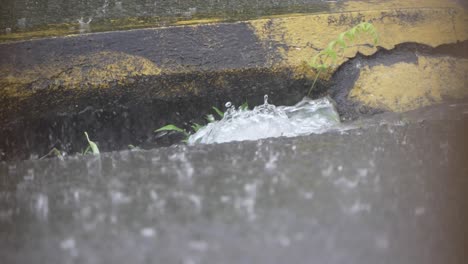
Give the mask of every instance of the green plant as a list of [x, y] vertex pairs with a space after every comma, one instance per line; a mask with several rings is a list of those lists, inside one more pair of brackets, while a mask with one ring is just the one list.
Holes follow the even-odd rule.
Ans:
[[340, 33], [337, 39], [331, 41], [327, 46], [327, 47], [314, 56], [308, 63], [309, 66], [317, 71], [315, 78], [312, 85], [309, 90], [307, 95], [309, 96], [315, 85], [318, 79], [320, 74], [324, 71], [335, 65], [339, 57], [344, 58], [345, 50], [350, 47], [350, 45], [354, 44], [356, 39], [365, 34], [369, 35], [373, 40], [372, 45], [375, 46], [378, 42], [378, 36], [377, 32], [375, 28], [371, 23], [367, 22], [363, 22], [344, 32]]
[[61, 157], [63, 157], [63, 154], [56, 148], [54, 148], [51, 150], [45, 155], [38, 159], [43, 159], [50, 156]]
[[84, 132], [86, 138], [88, 142], [88, 146], [87, 147], [83, 153], [84, 154], [86, 154], [91, 151], [94, 154], [100, 154], [98, 147], [96, 143], [90, 140], [87, 132]]
[[215, 119], [213, 115], [211, 114], [209, 114], [205, 116], [205, 119], [210, 123], [215, 121]]
[[243, 103], [239, 108], [241, 110], [248, 110], [249, 108], [248, 102], [247, 101]]
[[174, 131], [184, 133], [187, 137], [189, 133], [187, 131], [172, 124], [170, 124], [165, 126], [164, 126], [156, 130], [155, 131], [155, 132], [168, 131]]
[[197, 123], [194, 123], [191, 127], [194, 131], [195, 132], [196, 132], [202, 128], [205, 127]]
[[224, 112], [223, 112], [216, 107], [214, 106], [211, 108], [218, 114], [220, 118], [223, 118], [224, 116]]
[[[182, 141], [186, 142], [191, 134], [190, 132], [177, 126], [172, 124], [168, 124], [154, 131], [154, 132], [169, 131], [173, 131], [177, 132], [182, 133], [185, 135], [185, 139]], [[194, 132], [196, 132], [205, 126], [197, 123], [192, 123], [194, 124], [190, 126]], [[214, 111], [221, 119], [224, 118], [224, 112], [222, 111], [218, 108], [214, 106], [212, 108]], [[209, 114], [205, 116], [205, 118], [209, 123], [213, 122], [216, 120], [212, 114]], [[241, 110], [248, 110], [249, 106], [248, 107], [248, 102], [246, 101], [238, 108]]]

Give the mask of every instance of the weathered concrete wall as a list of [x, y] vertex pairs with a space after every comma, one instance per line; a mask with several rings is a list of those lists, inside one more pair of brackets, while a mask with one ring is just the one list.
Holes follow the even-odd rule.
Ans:
[[[344, 65], [357, 54], [369, 56], [390, 50], [389, 61], [398, 51], [397, 46], [406, 43], [416, 43], [429, 49], [447, 45], [459, 52], [427, 52], [411, 62], [404, 58], [389, 64], [384, 61], [361, 68], [356, 76], [350, 79], [337, 78], [337, 67], [322, 75], [313, 96], [323, 95], [327, 87], [340, 87], [337, 81], [350, 84], [339, 92], [339, 104], [349, 108], [341, 108], [342, 112], [365, 113], [377, 109], [384, 110], [403, 111], [438, 102], [446, 98], [466, 97], [466, 42], [468, 38], [468, 13], [464, 6], [454, 1], [410, 1], [390, 0], [370, 5], [364, 1], [348, 1], [330, 4], [331, 12], [319, 14], [291, 14], [235, 23], [220, 23], [77, 35], [0, 44], [0, 121], [3, 128], [2, 136], [9, 138], [1, 149], [21, 149], [21, 138], [31, 138], [29, 131], [45, 131], [35, 142], [55, 130], [54, 117], [59, 114], [70, 117], [62, 122], [66, 128], [53, 139], [44, 138], [44, 150], [78, 125], [80, 129], [99, 133], [101, 127], [86, 121], [85, 109], [92, 108], [98, 122], [109, 120], [120, 123], [112, 118], [105, 119], [98, 111], [129, 114], [127, 110], [114, 111], [116, 107], [123, 109], [138, 108], [142, 101], [144, 111], [157, 111], [151, 118], [147, 132], [138, 132], [143, 128], [142, 124], [126, 127], [129, 139], [136, 132], [143, 141], [151, 140], [151, 133], [161, 122], [186, 121], [206, 112], [210, 107], [235, 98], [243, 101], [250, 98], [260, 98], [265, 93], [269, 93], [276, 103], [288, 103], [285, 95], [290, 94], [292, 98], [305, 93], [315, 76], [315, 72], [303, 65], [340, 33], [363, 21], [372, 22], [379, 33], [380, 39], [377, 47], [365, 45], [366, 39], [349, 49], [337, 64]], [[138, 111], [131, 110], [130, 120], [137, 120], [141, 117]], [[183, 113], [183, 118], [167, 112], [186, 112], [188, 108], [191, 113]], [[439, 85], [449, 80], [450, 87]], [[16, 136], [19, 130], [24, 136]], [[411, 54], [419, 52], [416, 48]]]
[[416, 63], [399, 62], [390, 66], [378, 65], [371, 67], [366, 67], [362, 69], [359, 77], [349, 95], [350, 99], [355, 99], [369, 106], [397, 112], [402, 112], [414, 109], [431, 104], [440, 102], [444, 99], [460, 99], [468, 97], [468, 90], [466, 86], [468, 83], [468, 59], [463, 58], [459, 59], [448, 56], [433, 57], [427, 56], [417, 56]]
[[[419, 7], [409, 8], [402, 7], [387, 9], [388, 5], [354, 5], [361, 2], [346, 2], [341, 13], [311, 15], [257, 20], [250, 22], [259, 38], [273, 48], [280, 57], [279, 63], [285, 63], [291, 65], [297, 65], [306, 60], [311, 58], [320, 50], [326, 47], [330, 41], [336, 39], [339, 34], [349, 29], [354, 25], [364, 21], [371, 22], [378, 31], [379, 39], [377, 46], [387, 49], [393, 49], [397, 44], [410, 42], [425, 44], [434, 47], [444, 44], [451, 43], [468, 39], [467, 14], [465, 10], [456, 6], [450, 7]], [[370, 55], [376, 52], [377, 48], [365, 44], [370, 40], [363, 38], [361, 42], [357, 41], [355, 45], [347, 49], [343, 57], [339, 58], [337, 64], [339, 65], [359, 52], [365, 55]]]
[[355, 119], [360, 116], [385, 111], [403, 112], [448, 100], [455, 101], [468, 98], [467, 79], [466, 73], [468, 69], [468, 41], [454, 45], [443, 45], [437, 48], [411, 43], [397, 45], [394, 49], [387, 51], [383, 50], [371, 56], [360, 55], [342, 65], [333, 75], [333, 84], [327, 92], [337, 101], [339, 110], [343, 118]]
[[[36, 90], [51, 87], [61, 87], [67, 89], [74, 89], [80, 87], [109, 87], [105, 84], [114, 81], [121, 82], [126, 78], [176, 72], [225, 70], [243, 68], [296, 68], [299, 78], [312, 72], [308, 69], [301, 69], [302, 63], [312, 57], [340, 33], [363, 21], [369, 21], [374, 24], [380, 35], [378, 46], [390, 50], [397, 44], [411, 42], [423, 44], [435, 47], [468, 39], [467, 12], [458, 5], [444, 1], [445, 5], [441, 8], [437, 5], [440, 1], [420, 4], [421, 8], [412, 1], [404, 1], [408, 7], [393, 8], [390, 4], [398, 1], [386, 1], [379, 5], [364, 5], [360, 2], [346, 2], [340, 7], [343, 12], [328, 14], [292, 16], [255, 20], [248, 22], [221, 24], [188, 26], [97, 34], [5, 44], [1, 44], [0, 57], [0, 82], [2, 89], [12, 96], [23, 96]], [[340, 59], [337, 64], [341, 64], [359, 52], [366, 55], [370, 55], [376, 52], [378, 48], [358, 44], [347, 50], [345, 56]]]
[[0, 23], [1, 28], [9, 27], [12, 28], [28, 27], [40, 25], [63, 23], [74, 21], [82, 17], [92, 17], [96, 19], [103, 18], [142, 17], [156, 16], [161, 17], [181, 16], [190, 17], [207, 14], [230, 17], [237, 15], [257, 15], [266, 14], [276, 11], [289, 12], [299, 10], [306, 11], [319, 6], [328, 6], [320, 0], [285, 0], [277, 1], [259, 0], [255, 1], [245, 0], [179, 0], [175, 1], [153, 0], [71, 0], [40, 0], [36, 1], [26, 0], [3, 0], [2, 5]]
[[279, 1], [259, 0], [254, 1], [246, 0], [179, 0], [175, 1], [157, 0], [42, 0], [35, 1], [26, 0], [3, 0], [0, 9], [0, 41], [5, 40], [23, 39], [34, 36], [44, 36], [61, 35], [82, 32], [96, 32], [134, 28], [155, 27], [180, 24], [220, 21], [236, 21], [256, 18], [263, 16], [299, 12], [303, 13], [328, 11], [331, 4], [318, 0], [283, 0]]

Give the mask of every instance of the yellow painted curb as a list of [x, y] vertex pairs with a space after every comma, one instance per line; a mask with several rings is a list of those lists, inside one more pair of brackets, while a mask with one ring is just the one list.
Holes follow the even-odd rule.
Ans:
[[[152, 44], [145, 46], [146, 52], [137, 53], [142, 56], [106, 50], [109, 42], [103, 41], [99, 50], [89, 55], [82, 55], [84, 49], [79, 49], [77, 53], [60, 57], [46, 51], [41, 63], [37, 64], [29, 62], [27, 57], [22, 58], [22, 67], [18, 66], [16, 57], [12, 55], [9, 64], [0, 65], [0, 88], [2, 97], [24, 98], [32, 95], [37, 90], [59, 87], [66, 89], [95, 88], [108, 88], [113, 83], [125, 84], [131, 77], [158, 75], [162, 72], [168, 73], [193, 72], [201, 70], [199, 65], [213, 62], [210, 71], [240, 70], [247, 68], [267, 69], [272, 72], [277, 72], [287, 69], [294, 69], [293, 79], [313, 79], [314, 73], [304, 63], [326, 47], [331, 40], [336, 39], [339, 34], [364, 21], [372, 22], [379, 34], [379, 46], [389, 50], [402, 43], [419, 43], [434, 47], [468, 40], [468, 11], [452, 0], [388, 0], [370, 4], [370, 1], [349, 1], [335, 4], [331, 13], [313, 14], [298, 14], [227, 24], [198, 25], [183, 26], [167, 31], [167, 27], [153, 30], [167, 32], [155, 40], [162, 41], [169, 35], [175, 46], [179, 39], [183, 40], [188, 27], [196, 37], [205, 32], [215, 39], [200, 39], [195, 47], [188, 47], [190, 43], [179, 47], [176, 53], [167, 46], [171, 56], [159, 56], [145, 58], [146, 54], [153, 54], [158, 47]], [[377, 51], [376, 47], [365, 45], [370, 39], [363, 38], [347, 49], [343, 57], [338, 59], [336, 67], [359, 53], [370, 55]], [[203, 46], [204, 41], [211, 43], [218, 38], [223, 39], [226, 34], [234, 44], [228, 53], [215, 43], [213, 48]], [[178, 57], [178, 53], [187, 54], [185, 49], [193, 53], [200, 51], [212, 56], [209, 62], [202, 56], [195, 56], [190, 63], [185, 64]], [[226, 62], [238, 56], [244, 56], [251, 61], [225, 66]], [[356, 91], [352, 91], [354, 98], [370, 105], [378, 105]], [[379, 101], [379, 105], [383, 105], [389, 109], [407, 109], [412, 108], [409, 103], [397, 107]], [[72, 44], [75, 38], [65, 38], [68, 49], [73, 50]], [[320, 77], [326, 79], [330, 77], [335, 68]], [[24, 48], [24, 42], [7, 44], [11, 46], [17, 45]], [[205, 87], [190, 87], [194, 90], [201, 90]], [[387, 94], [390, 100], [394, 100], [391, 94]], [[139, 37], [145, 38], [141, 30]], [[454, 63], [455, 67], [461, 67], [459, 63]], [[229, 36], [234, 27], [236, 31]], [[128, 30], [129, 35], [135, 36]], [[38, 42], [31, 41], [32, 45]], [[177, 83], [171, 85], [178, 87]], [[96, 34], [97, 38], [102, 35]]]
[[446, 56], [438, 57], [432, 57], [418, 56], [418, 60], [417, 64], [402, 62], [389, 66], [379, 65], [371, 68], [367, 67], [361, 70], [360, 75], [349, 95], [349, 99], [357, 101], [367, 106], [398, 112], [408, 111], [440, 102], [444, 99], [460, 99], [468, 97], [468, 74], [468, 59], [460, 59]]
[[[3, 87], [2, 94], [8, 97], [23, 97], [31, 95], [34, 91], [47, 88], [60, 86], [66, 89], [95, 88], [108, 88], [110, 82], [114, 82], [125, 83], [131, 77], [147, 75], [160, 75], [161, 69], [148, 59], [119, 52], [102, 51], [97, 53], [86, 55], [73, 56], [69, 58], [52, 58], [45, 63], [37, 65], [30, 69], [20, 70], [13, 67], [2, 67], [0, 70], [0, 87]], [[24, 86], [29, 86], [31, 89], [24, 89]]]
[[[444, 44], [454, 43], [468, 39], [468, 29], [467, 24], [468, 16], [465, 10], [455, 5], [447, 7], [410, 8], [385, 9], [391, 7], [390, 3], [382, 4], [383, 9], [379, 9], [379, 3], [372, 7], [377, 10], [366, 10], [364, 5], [360, 5], [362, 10], [338, 13], [255, 20], [250, 23], [256, 34], [273, 53], [270, 57], [270, 64], [285, 64], [289, 66], [298, 66], [306, 60], [310, 60], [313, 56], [326, 47], [330, 41], [336, 39], [339, 34], [349, 29], [360, 22], [366, 21], [373, 23], [379, 34], [379, 41], [378, 46], [388, 49], [392, 49], [398, 44], [411, 42], [423, 44], [435, 47]], [[337, 61], [337, 67], [360, 52], [365, 55], [370, 55], [376, 52], [377, 48], [364, 45], [370, 39], [361, 39], [352, 47], [346, 50], [345, 56]], [[351, 10], [358, 9], [353, 4]], [[275, 59], [275, 55], [279, 55], [281, 59]], [[278, 47], [278, 50], [272, 50], [271, 47]], [[407, 1], [390, 1], [394, 3]]]

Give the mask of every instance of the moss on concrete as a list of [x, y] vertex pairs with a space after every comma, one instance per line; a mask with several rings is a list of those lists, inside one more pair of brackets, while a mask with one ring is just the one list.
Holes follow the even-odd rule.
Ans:
[[447, 56], [433, 57], [418, 56], [418, 60], [416, 64], [404, 62], [397, 63], [390, 66], [380, 65], [372, 67], [366, 67], [360, 71], [360, 75], [349, 95], [349, 99], [356, 101], [370, 107], [383, 109], [398, 112], [403, 112], [440, 102], [444, 99], [460, 99], [468, 97], [468, 88], [466, 85], [468, 82], [468, 59], [459, 59]]

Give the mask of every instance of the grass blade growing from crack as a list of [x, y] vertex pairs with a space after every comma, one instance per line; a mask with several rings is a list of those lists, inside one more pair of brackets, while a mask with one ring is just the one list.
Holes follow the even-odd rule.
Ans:
[[182, 133], [186, 136], [188, 137], [189, 135], [189, 133], [183, 129], [176, 126], [172, 124], [171, 124], [164, 126], [154, 131], [154, 132], [169, 131], [174, 131]]
[[195, 132], [196, 132], [200, 129], [204, 127], [205, 126], [203, 126], [199, 124], [195, 123], [191, 126], [194, 131]]
[[223, 118], [224, 117], [224, 113], [216, 107], [213, 106], [212, 109], [221, 117], [219, 118]]
[[[355, 39], [364, 33], [372, 37], [373, 41], [373, 46], [377, 45], [379, 37], [375, 28], [371, 23], [367, 22], [363, 22], [344, 32], [340, 33], [337, 39], [330, 41], [327, 47], [314, 56], [312, 58], [308, 63], [311, 68], [315, 69], [315, 77], [314, 81], [307, 94], [309, 97], [312, 90], [313, 90], [321, 72], [325, 71], [332, 67], [336, 66], [338, 59], [338, 54], [341, 54], [341, 58], [343, 58], [345, 54], [345, 50], [352, 44], [354, 44]], [[368, 41], [364, 42], [368, 44]]]
[[54, 148], [45, 155], [38, 159], [43, 159], [50, 156], [55, 156], [61, 158], [63, 158], [63, 156], [61, 152], [56, 148]]
[[[85, 135], [89, 145], [89, 147], [91, 150], [93, 154], [100, 154], [98, 147], [96, 143], [90, 140], [87, 132], [84, 132]], [[85, 149], [85, 153], [87, 152]], [[88, 151], [88, 148], [87, 149]]]
[[242, 110], [248, 110], [249, 108], [248, 102], [246, 100], [239, 108]]

